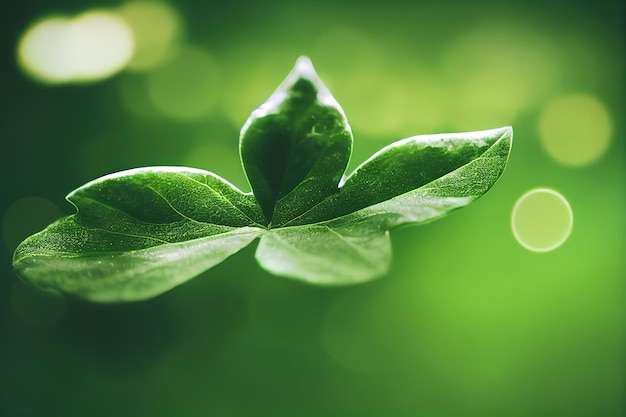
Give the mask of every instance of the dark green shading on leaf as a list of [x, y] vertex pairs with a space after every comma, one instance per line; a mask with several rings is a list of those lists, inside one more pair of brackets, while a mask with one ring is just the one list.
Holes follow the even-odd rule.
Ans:
[[351, 284], [373, 279], [387, 272], [392, 254], [388, 230], [404, 224], [423, 224], [469, 204], [489, 190], [503, 173], [511, 149], [512, 129], [508, 127], [478, 132], [417, 136], [398, 141], [379, 151], [360, 166], [339, 185], [351, 154], [352, 136], [343, 111], [316, 74], [308, 58], [300, 58], [292, 72], [270, 98], [252, 113], [241, 132], [240, 145], [242, 163], [254, 193], [245, 193], [211, 172], [181, 167], [156, 167], [130, 170], [103, 177], [75, 190], [67, 197], [78, 213], [60, 220], [22, 242], [15, 251], [13, 263], [18, 274], [37, 285], [98, 302], [131, 301], [156, 296], [208, 270], [260, 237], [256, 257], [261, 266], [272, 273], [324, 285]]
[[271, 97], [251, 114], [241, 133], [240, 146], [242, 161], [250, 184], [268, 222], [274, 227], [281, 226], [314, 206], [337, 191], [339, 182], [348, 164], [352, 147], [352, 136], [343, 111], [316, 75], [308, 58], [301, 58], [286, 79]]

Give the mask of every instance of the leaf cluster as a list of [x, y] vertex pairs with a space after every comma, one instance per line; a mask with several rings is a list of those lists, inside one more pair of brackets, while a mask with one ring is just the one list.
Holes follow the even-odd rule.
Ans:
[[505, 168], [511, 146], [512, 129], [508, 127], [471, 133], [423, 135], [400, 140], [378, 151], [346, 177], [346, 172], [354, 140], [343, 110], [317, 76], [309, 59], [302, 57], [272, 96], [252, 113], [240, 132], [240, 157], [252, 191], [247, 194], [212, 172], [183, 167], [149, 167], [120, 172], [94, 180], [71, 192], [66, 199], [76, 207], [77, 213], [59, 220], [22, 242], [15, 251], [13, 263], [18, 274], [39, 286], [99, 302], [131, 301], [154, 297], [204, 272], [259, 238], [256, 258], [261, 266], [272, 273], [317, 284], [349, 284], [367, 281], [385, 274], [389, 266], [391, 254], [389, 230], [403, 224], [424, 224], [471, 203], [492, 187]]

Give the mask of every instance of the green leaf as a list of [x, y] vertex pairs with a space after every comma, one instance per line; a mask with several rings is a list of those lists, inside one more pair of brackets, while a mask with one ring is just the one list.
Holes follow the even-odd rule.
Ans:
[[[296, 221], [301, 222], [315, 218], [322, 220], [312, 225], [291, 226], [272, 230], [262, 236], [256, 256], [260, 264], [275, 274], [322, 284], [339, 284], [363, 282], [378, 277], [387, 271], [390, 258], [390, 248], [387, 230], [405, 224], [423, 224], [434, 220], [456, 209], [466, 206], [486, 192], [497, 180], [505, 167], [511, 146], [512, 131], [509, 127], [487, 131], [452, 135], [428, 135], [402, 140], [383, 149], [355, 170], [338, 193]], [[433, 159], [423, 159], [423, 154]], [[432, 160], [440, 162], [433, 165]]]
[[352, 135], [343, 111], [316, 74], [309, 58], [300, 58], [286, 79], [265, 103], [254, 110], [242, 129], [240, 143], [241, 158], [250, 184], [268, 222], [274, 227], [280, 226], [306, 211], [337, 191], [339, 182], [348, 164], [352, 147]]
[[[384, 148], [358, 167], [346, 180], [341, 189], [304, 213], [290, 221], [287, 225], [296, 225], [312, 223], [340, 217], [391, 199], [406, 193], [416, 192], [424, 187], [431, 193], [446, 193], [448, 197], [471, 197], [476, 198], [483, 194], [496, 182], [506, 165], [511, 145], [512, 131], [510, 127], [491, 130], [456, 134], [421, 135], [398, 141]], [[409, 206], [417, 210], [425, 203], [421, 200]], [[420, 198], [426, 197], [420, 193]], [[390, 202], [384, 207], [390, 207]]]
[[49, 288], [95, 301], [133, 301], [158, 295], [214, 266], [252, 242], [261, 232], [257, 222], [262, 217], [252, 195], [245, 194], [215, 175], [208, 172], [187, 168], [155, 167], [121, 172], [91, 182], [69, 194], [67, 198], [78, 210], [75, 215], [61, 219], [21, 243], [14, 255], [14, 267], [22, 276], [43, 288]]
[[312, 283], [326, 285], [338, 285], [359, 283], [380, 276], [387, 271], [391, 255], [389, 233], [376, 222], [337, 222], [336, 225], [323, 223], [302, 226], [273, 229], [263, 235], [256, 253], [256, 257], [261, 266], [274, 274], [303, 280]]
[[154, 167], [125, 171], [95, 180], [69, 194], [67, 198], [76, 208], [78, 213], [59, 220], [21, 243], [14, 254], [13, 266], [22, 277], [40, 286], [98, 302], [131, 301], [156, 296], [216, 265], [260, 237], [256, 258], [262, 267], [275, 274], [323, 285], [359, 283], [382, 276], [388, 270], [391, 257], [389, 230], [404, 224], [425, 224], [470, 203], [488, 191], [503, 173], [511, 149], [512, 131], [510, 127], [469, 133], [425, 135], [400, 140], [380, 150], [346, 177], [344, 172], [351, 154], [352, 136], [344, 113], [318, 77], [308, 59], [303, 57], [273, 95], [253, 112], [243, 128], [240, 139], [241, 161], [254, 193], [244, 193], [225, 180], [209, 172], [184, 167]]

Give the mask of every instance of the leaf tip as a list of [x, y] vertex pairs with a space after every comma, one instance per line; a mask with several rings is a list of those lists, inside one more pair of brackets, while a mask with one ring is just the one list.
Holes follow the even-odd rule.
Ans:
[[509, 143], [509, 149], [513, 138], [513, 130], [512, 126], [506, 126], [502, 127], [496, 128], [481, 131], [469, 132], [466, 134], [477, 139], [481, 140], [484, 138], [490, 138], [491, 144], [502, 141]]
[[299, 81], [304, 80], [308, 82], [314, 88], [314, 98], [320, 103], [326, 106], [332, 107], [338, 110], [347, 126], [347, 119], [343, 110], [337, 101], [326, 86], [319, 77], [310, 58], [306, 56], [300, 56], [296, 61], [295, 65], [284, 80], [268, 99], [253, 111], [241, 130], [242, 136], [247, 130], [250, 125], [255, 119], [264, 117], [270, 114], [281, 112], [281, 107], [286, 100], [295, 95], [292, 90]]
[[513, 135], [513, 130], [512, 126], [505, 126], [500, 129], [502, 133], [500, 137], [500, 139], [501, 139], [505, 138], [508, 142], [508, 154], [510, 157], [511, 147], [512, 149]]
[[293, 68], [281, 86], [283, 89], [288, 90], [292, 88], [299, 80], [305, 80], [311, 83], [314, 87], [316, 91], [318, 100], [322, 102], [329, 97], [333, 100], [333, 105], [337, 105], [330, 92], [321, 80], [316, 71], [310, 58], [306, 56], [301, 56], [297, 59]]
[[347, 120], [343, 110], [326, 85], [321, 80], [316, 71], [310, 58], [306, 56], [301, 56], [297, 59], [292, 71], [285, 81], [285, 85], [292, 85], [300, 79], [304, 79], [312, 83], [317, 93], [317, 100], [321, 103], [327, 106], [336, 108], [340, 112], [347, 124]]
[[300, 56], [296, 61], [293, 72], [301, 77], [309, 79], [314, 79], [319, 78], [316, 72], [312, 62], [310, 58], [306, 56]]

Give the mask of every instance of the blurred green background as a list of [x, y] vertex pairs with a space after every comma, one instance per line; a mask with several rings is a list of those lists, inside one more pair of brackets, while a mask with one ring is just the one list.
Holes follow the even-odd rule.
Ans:
[[[422, 417], [621, 416], [626, 414], [626, 305], [624, 226], [626, 166], [624, 143], [624, 9], [622, 1], [543, 2], [320, 1], [315, 3], [234, 1], [124, 2], [61, 0], [54, 3], [29, 1], [5, 4], [1, 15], [2, 131], [0, 210], [3, 246], [0, 255], [0, 407], [1, 416], [411, 416]], [[515, 138], [509, 165], [498, 184], [478, 202], [430, 225], [393, 230], [394, 259], [391, 272], [380, 280], [354, 287], [320, 288], [269, 275], [256, 266], [253, 246], [186, 284], [152, 300], [133, 304], [97, 305], [43, 293], [18, 280], [11, 268], [11, 253], [20, 240], [74, 209], [62, 199], [69, 191], [106, 173], [148, 165], [183, 165], [211, 170], [248, 190], [238, 157], [238, 132], [250, 112], [275, 89], [301, 54], [310, 56], [319, 73], [346, 112], [355, 134], [352, 168], [387, 143], [416, 134], [467, 131], [513, 125]], [[519, 197], [538, 186], [557, 190], [571, 205], [574, 221], [571, 234], [550, 225], [563, 225], [563, 210], [553, 212], [539, 204], [520, 227], [548, 246], [565, 238], [560, 248], [542, 253], [528, 250], [513, 235], [510, 216]]]

